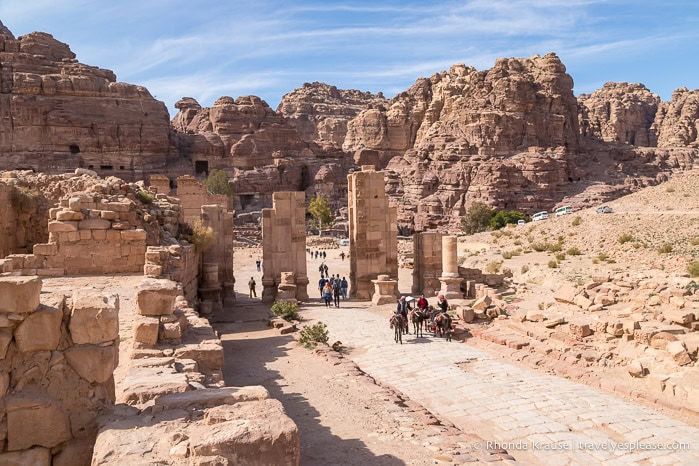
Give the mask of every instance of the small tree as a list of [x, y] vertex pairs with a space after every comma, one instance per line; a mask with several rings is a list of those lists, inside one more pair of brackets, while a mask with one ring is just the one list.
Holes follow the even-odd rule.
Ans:
[[328, 202], [322, 195], [316, 195], [316, 197], [311, 200], [308, 207], [308, 211], [312, 218], [313, 226], [319, 229], [322, 229], [332, 225], [333, 221], [330, 207]]
[[203, 184], [211, 194], [221, 194], [232, 198], [234, 194], [227, 175], [224, 171], [217, 169], [213, 169], [210, 173], [208, 177], [204, 180]]
[[484, 203], [476, 202], [471, 207], [461, 221], [462, 230], [467, 234], [473, 234], [484, 231], [488, 228], [490, 220], [493, 217], [494, 211]]

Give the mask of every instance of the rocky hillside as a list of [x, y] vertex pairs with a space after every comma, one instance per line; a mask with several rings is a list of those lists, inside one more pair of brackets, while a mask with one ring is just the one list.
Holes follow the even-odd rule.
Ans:
[[45, 33], [33, 33], [16, 38], [0, 22], [0, 169], [30, 169], [50, 173], [62, 173], [79, 167], [90, 168], [105, 176], [115, 175], [128, 180], [147, 179], [153, 173], [166, 174], [172, 179], [185, 174], [203, 175], [216, 167], [228, 172], [239, 200], [238, 211], [253, 211], [269, 205], [274, 190], [300, 190], [327, 195], [337, 208], [346, 204], [346, 174], [358, 165], [372, 164], [387, 171], [387, 191], [399, 207], [400, 230], [457, 229], [460, 218], [476, 200], [496, 207], [528, 211], [548, 210], [561, 203], [589, 206], [668, 179], [674, 172], [692, 168], [699, 152], [699, 90], [678, 89], [667, 103], [640, 84], [608, 83], [600, 90], [575, 98], [572, 78], [556, 55], [498, 59], [492, 69], [480, 71], [460, 64], [426, 78], [420, 78], [408, 89], [389, 100], [378, 94], [348, 90], [321, 83], [305, 84], [285, 95], [276, 111], [256, 96], [221, 97], [208, 109], [187, 96], [177, 103], [178, 113], [170, 123], [166, 107], [141, 86], [117, 82], [113, 72], [79, 63], [69, 47]]
[[529, 211], [548, 210], [561, 203], [589, 205], [665, 180], [676, 170], [690, 168], [697, 156], [696, 132], [698, 91], [677, 90], [670, 103], [664, 103], [642, 85], [609, 83], [601, 90], [577, 100], [573, 94], [573, 81], [556, 55], [552, 53], [527, 59], [499, 59], [491, 70], [481, 71], [460, 65], [419, 81], [384, 105], [371, 106], [350, 122], [343, 148], [361, 155], [355, 158], [362, 163], [373, 163], [388, 170], [388, 192], [399, 204], [399, 220], [405, 232], [437, 228], [457, 229], [459, 220], [473, 202], [484, 202], [499, 208]]
[[171, 137], [168, 112], [163, 102], [154, 99], [145, 87], [117, 82], [115, 74], [111, 71], [79, 63], [69, 46], [55, 39], [49, 34], [36, 32], [15, 38], [9, 30], [0, 23], [0, 169], [32, 168], [44, 172], [68, 171], [80, 167], [100, 170], [105, 175], [116, 175], [128, 179], [140, 178], [149, 169], [169, 164]]
[[340, 90], [335, 87], [324, 83], [316, 82], [312, 83], [304, 83], [304, 86], [284, 95], [276, 111], [287, 119], [305, 142], [316, 142], [323, 145], [329, 145], [335, 148], [342, 148], [346, 135], [348, 122], [369, 106], [388, 102], [381, 93], [375, 95], [369, 92], [364, 92], [356, 90]]

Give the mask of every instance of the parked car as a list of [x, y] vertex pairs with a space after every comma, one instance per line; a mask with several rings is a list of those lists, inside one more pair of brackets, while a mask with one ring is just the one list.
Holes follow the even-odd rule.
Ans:
[[570, 214], [574, 211], [573, 210], [572, 206], [563, 206], [558, 208], [554, 211], [556, 216], [561, 216]]
[[349, 246], [350, 242], [349, 239], [345, 238], [340, 240], [339, 243], [340, 246]]
[[532, 216], [532, 221], [536, 221], [548, 219], [548, 212], [544, 211], [536, 213]]
[[596, 213], [603, 214], [608, 213], [612, 213], [613, 211], [611, 207], [604, 205], [605, 206], [601, 206], [596, 209]]
[[522, 225], [526, 224], [526, 221], [522, 219], [519, 219], [517, 223], [517, 225]]

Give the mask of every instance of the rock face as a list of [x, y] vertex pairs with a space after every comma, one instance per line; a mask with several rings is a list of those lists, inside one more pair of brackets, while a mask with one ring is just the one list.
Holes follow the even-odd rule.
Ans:
[[180, 152], [193, 158], [203, 172], [213, 168], [224, 169], [228, 174], [239, 202], [237, 210], [257, 210], [270, 205], [273, 191], [305, 191], [309, 194], [324, 193], [339, 206], [346, 200], [346, 174], [352, 165], [352, 160], [339, 150], [329, 145], [322, 147], [316, 143], [303, 140], [289, 120], [269, 107], [265, 101], [253, 96], [236, 98], [220, 97], [211, 108], [202, 108], [197, 101], [191, 98], [183, 98], [175, 106], [180, 110], [171, 123], [178, 134]]
[[370, 105], [383, 104], [387, 102], [381, 93], [377, 94], [355, 90], [341, 90], [336, 87], [315, 81], [314, 83], [304, 83], [303, 87], [284, 95], [277, 109], [277, 113], [283, 115], [296, 130], [300, 137], [307, 142], [316, 142], [323, 145], [329, 145], [335, 148], [341, 148], [347, 132], [347, 123]]
[[615, 142], [641, 146], [655, 146], [657, 142], [657, 133], [651, 129], [661, 102], [660, 97], [651, 93], [643, 84], [614, 83], [607, 82], [602, 89], [596, 91], [589, 95], [583, 94], [578, 99], [580, 106], [580, 130], [583, 137], [597, 138], [606, 142]]
[[78, 167], [93, 168], [125, 178], [141, 178], [143, 172], [155, 166], [166, 164], [170, 145], [170, 132], [167, 109], [163, 103], [154, 99], [145, 87], [117, 82], [113, 71], [81, 64], [67, 45], [54, 39], [50, 34], [36, 32], [15, 38], [3, 25], [0, 29], [0, 169], [30, 168], [46, 172], [73, 170]]
[[497, 208], [528, 211], [548, 210], [560, 202], [582, 206], [604, 201], [643, 186], [665, 180], [674, 170], [691, 168], [697, 156], [697, 93], [679, 89], [667, 105], [640, 84], [609, 83], [601, 90], [576, 100], [573, 94], [573, 82], [556, 54], [526, 59], [499, 59], [491, 70], [482, 71], [456, 64], [450, 70], [420, 79], [410, 88], [383, 105], [370, 106], [349, 123], [343, 149], [353, 152], [357, 164], [373, 164], [387, 169], [387, 192], [399, 205], [399, 229], [405, 233], [437, 228], [458, 229], [459, 220], [474, 202], [483, 202]]
[[685, 146], [699, 149], [699, 89], [690, 91], [686, 88], [680, 88], [674, 92], [670, 102], [665, 102], [660, 105], [653, 127], [658, 133], [658, 146], [663, 147]]

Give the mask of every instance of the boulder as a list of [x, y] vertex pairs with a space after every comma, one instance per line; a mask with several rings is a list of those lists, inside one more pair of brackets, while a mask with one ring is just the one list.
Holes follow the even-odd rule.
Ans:
[[72, 340], [76, 344], [99, 344], [119, 339], [119, 296], [114, 294], [110, 295], [85, 292], [77, 292], [73, 297], [73, 303], [69, 327]]
[[27, 398], [20, 396], [9, 396], [6, 401], [7, 419], [7, 446], [8, 450], [20, 450], [27, 449], [33, 446], [40, 446], [51, 448], [72, 438], [69, 417], [57, 400], [46, 398], [42, 399], [37, 397]]
[[554, 300], [561, 303], [571, 304], [575, 304], [575, 298], [577, 294], [578, 290], [574, 287], [570, 285], [563, 285], [554, 295]]
[[93, 346], [73, 347], [66, 350], [64, 354], [68, 362], [75, 372], [90, 383], [103, 383], [110, 379], [118, 364], [118, 348], [115, 344], [108, 346]]
[[27, 313], [34, 312], [39, 305], [39, 297], [42, 285], [41, 281], [38, 277], [26, 276], [0, 276], [0, 312], [9, 313]]
[[645, 369], [640, 361], [636, 360], [632, 360], [627, 366], [627, 370], [629, 374], [633, 377], [643, 377], [645, 374]]
[[165, 279], [160, 279], [146, 278], [139, 284], [137, 294], [136, 304], [138, 314], [146, 316], [158, 316], [174, 313], [174, 303], [178, 290], [177, 283], [173, 281]]
[[61, 337], [61, 325], [63, 314], [60, 310], [46, 307], [41, 307], [43, 308], [26, 317], [15, 330], [14, 336], [19, 352], [26, 352], [48, 350], [54, 350], [58, 347]]
[[677, 364], [681, 366], [689, 364], [693, 361], [692, 360], [683, 342], [681, 341], [673, 341], [667, 343], [666, 350]]
[[471, 305], [471, 307], [474, 311], [483, 312], [491, 305], [492, 301], [492, 300], [488, 295], [482, 297], [475, 300]]

